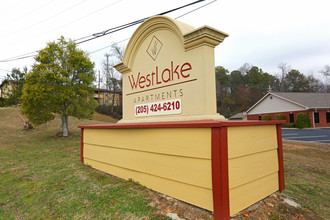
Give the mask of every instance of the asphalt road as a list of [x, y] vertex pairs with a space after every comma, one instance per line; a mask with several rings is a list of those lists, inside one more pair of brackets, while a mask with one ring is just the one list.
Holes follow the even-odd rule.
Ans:
[[282, 138], [285, 140], [291, 140], [300, 141], [311, 142], [326, 143], [330, 143], [330, 128], [318, 128], [314, 129], [282, 129]]

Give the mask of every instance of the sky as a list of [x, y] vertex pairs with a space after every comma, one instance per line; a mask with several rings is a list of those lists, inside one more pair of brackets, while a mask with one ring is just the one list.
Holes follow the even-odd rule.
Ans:
[[[196, 28], [206, 25], [213, 27], [230, 35], [220, 45], [215, 48], [215, 66], [223, 66], [230, 71], [238, 69], [246, 63], [257, 66], [272, 75], [277, 75], [281, 72], [277, 66], [281, 63], [285, 63], [293, 69], [297, 69], [306, 75], [313, 74], [317, 77], [321, 77], [320, 72], [326, 65], [330, 65], [330, 17], [329, 13], [330, 1], [326, 0], [231, 0], [208, 0], [166, 15], [173, 18], [185, 15], [177, 19]], [[1, 62], [10, 58], [24, 55], [28, 55], [47, 46], [47, 43], [57, 40], [61, 36], [74, 40], [143, 18], [155, 15], [168, 10], [176, 8], [195, 1], [196, 0], [138, 0], [28, 0], [14, 0], [6, 1], [2, 0], [0, 4], [0, 83], [12, 68], [22, 68], [26, 65], [29, 70], [34, 62], [33, 58], [22, 59], [9, 62]], [[138, 25], [79, 45], [82, 50], [88, 52], [97, 70], [101, 70], [103, 62], [111, 44], [119, 42], [120, 46], [125, 46]]]

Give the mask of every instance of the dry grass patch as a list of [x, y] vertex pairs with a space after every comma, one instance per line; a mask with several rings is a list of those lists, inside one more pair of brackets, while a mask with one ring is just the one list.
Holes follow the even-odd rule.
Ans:
[[[70, 117], [69, 122], [69, 128], [73, 135], [65, 138], [59, 138], [54, 135], [59, 131], [61, 123], [58, 117], [54, 120], [29, 131], [23, 131], [23, 123], [19, 117], [17, 108], [0, 108], [0, 183], [0, 219], [97, 219], [101, 218], [110, 219], [165, 219], [166, 212], [173, 212], [186, 219], [213, 219], [210, 212], [153, 191], [131, 181], [125, 181], [103, 173], [93, 169], [80, 163], [80, 129], [76, 126], [80, 125], [116, 122], [117, 121], [105, 115], [95, 114], [94, 120], [80, 120]], [[264, 199], [248, 209], [243, 210], [235, 219], [327, 219], [329, 215], [329, 178], [330, 145], [284, 141], [284, 160], [286, 189], [284, 193], [292, 197], [297, 202], [301, 204], [303, 208], [293, 208], [283, 203], [281, 193]]]
[[330, 202], [330, 172], [330, 144], [314, 143], [308, 143], [289, 141], [284, 141], [284, 162], [285, 172], [286, 188], [285, 193], [294, 198], [304, 207], [308, 208], [319, 216], [325, 219], [329, 218]]
[[110, 178], [80, 163], [80, 130], [77, 126], [81, 124], [105, 123], [99, 121], [70, 119], [69, 124], [72, 136], [64, 138], [59, 138], [55, 136], [59, 129], [61, 123], [59, 118], [28, 131], [23, 131], [23, 124], [19, 117], [17, 108], [0, 108], [0, 125], [1, 129], [0, 138], [0, 183], [0, 219], [71, 219], [75, 218], [92, 219], [123, 219], [133, 217], [139, 219], [156, 219], [155, 208], [148, 205], [149, 201], [145, 194], [137, 190], [131, 190], [137, 184], [116, 178]]

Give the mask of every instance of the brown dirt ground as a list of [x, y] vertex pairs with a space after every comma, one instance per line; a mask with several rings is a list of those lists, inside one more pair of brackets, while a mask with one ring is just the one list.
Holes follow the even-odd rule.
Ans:
[[[309, 210], [303, 207], [297, 208], [292, 207], [283, 201], [287, 196], [279, 192], [276, 192], [269, 196], [236, 214], [236, 215], [231, 217], [231, 220], [265, 220], [272, 219], [276, 220], [280, 219], [283, 220], [287, 219], [298, 220], [321, 220], [323, 219], [317, 216]], [[143, 192], [150, 200], [149, 205], [156, 208], [154, 215], [160, 217], [164, 217], [168, 213], [176, 214], [180, 219], [195, 220], [213, 220], [213, 214], [209, 211], [195, 206], [174, 198], [168, 196], [144, 187], [142, 187], [137, 184], [135, 189]], [[112, 178], [119, 178], [98, 170], [95, 171], [111, 177]]]
[[[322, 218], [318, 217], [309, 210], [304, 208], [295, 208], [290, 206], [283, 201], [283, 194], [277, 192], [258, 202], [246, 209], [241, 211], [231, 218], [233, 220], [251, 219], [255, 220], [278, 219], [286, 219], [309, 220], [317, 220]], [[180, 218], [187, 219], [201, 220], [208, 219], [213, 219], [213, 216], [211, 212], [186, 203], [181, 201], [150, 190], [145, 189], [147, 194], [148, 192], [150, 198], [152, 198], [150, 205], [157, 208], [156, 214], [159, 216], [164, 216], [168, 213], [173, 213], [177, 214]]]

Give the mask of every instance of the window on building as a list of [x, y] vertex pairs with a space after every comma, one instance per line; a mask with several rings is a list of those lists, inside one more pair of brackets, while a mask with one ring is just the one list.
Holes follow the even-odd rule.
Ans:
[[326, 112], [326, 122], [329, 123], [330, 123], [330, 112]]
[[262, 116], [260, 114], [259, 116], [259, 120], [261, 120]]
[[290, 113], [289, 116], [290, 123], [294, 123], [294, 114], [292, 113]]
[[319, 112], [314, 112], [314, 121], [315, 123], [319, 123]]

